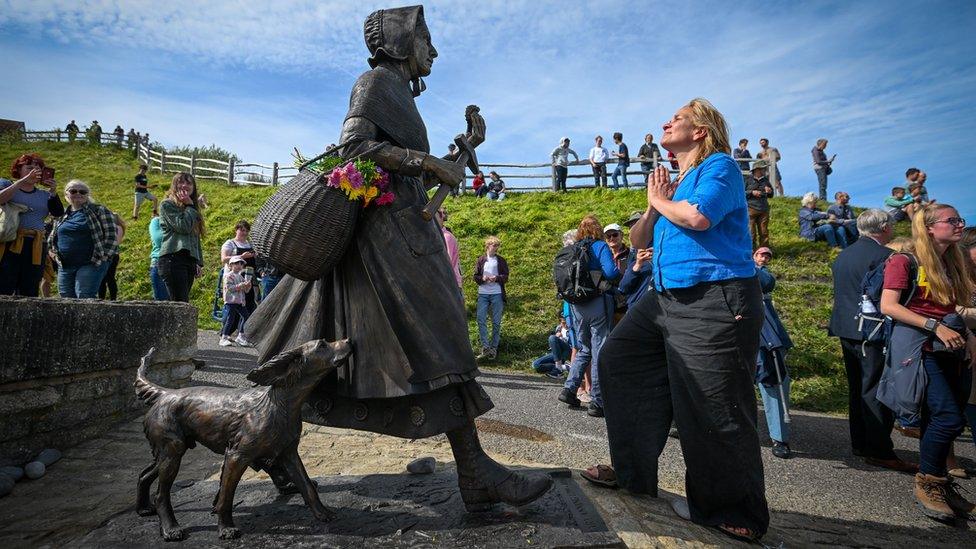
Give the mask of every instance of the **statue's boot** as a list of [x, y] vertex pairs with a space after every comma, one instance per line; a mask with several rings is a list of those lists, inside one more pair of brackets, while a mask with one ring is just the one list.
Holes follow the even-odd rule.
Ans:
[[502, 502], [517, 506], [525, 505], [539, 498], [551, 488], [552, 480], [549, 475], [538, 473], [525, 473], [513, 471], [491, 459], [484, 451], [481, 446], [475, 425], [472, 421], [466, 426], [446, 433], [451, 445], [457, 468], [459, 488], [466, 510], [470, 512], [486, 511], [495, 503]]

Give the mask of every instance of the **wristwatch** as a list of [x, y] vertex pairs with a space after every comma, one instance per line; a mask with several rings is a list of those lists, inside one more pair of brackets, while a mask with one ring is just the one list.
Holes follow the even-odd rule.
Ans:
[[935, 332], [938, 325], [939, 325], [939, 321], [933, 318], [928, 318], [925, 323], [924, 326], [925, 329], [930, 332]]

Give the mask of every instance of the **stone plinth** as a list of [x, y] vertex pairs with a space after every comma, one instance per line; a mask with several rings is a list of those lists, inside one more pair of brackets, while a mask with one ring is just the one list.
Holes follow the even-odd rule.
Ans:
[[158, 349], [149, 375], [156, 381], [170, 387], [186, 386], [194, 370], [191, 359], [196, 349], [196, 309], [188, 304], [165, 302], [111, 302], [92, 300], [41, 299], [0, 296], [0, 323], [3, 333], [3, 350], [0, 354], [0, 453], [0, 465], [22, 462], [41, 449], [51, 447], [62, 449], [102, 433], [114, 424], [144, 409], [134, 395], [132, 384], [142, 356], [152, 347]]

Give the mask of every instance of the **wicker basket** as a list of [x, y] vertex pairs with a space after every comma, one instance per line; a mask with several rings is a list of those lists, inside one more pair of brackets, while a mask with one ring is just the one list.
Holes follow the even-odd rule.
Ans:
[[258, 254], [269, 260], [286, 273], [299, 279], [309, 281], [320, 278], [332, 271], [343, 255], [351, 239], [362, 202], [358, 200], [350, 200], [343, 191], [326, 185], [325, 176], [304, 168], [289, 182], [281, 187], [260, 209], [251, 232], [251, 241]]

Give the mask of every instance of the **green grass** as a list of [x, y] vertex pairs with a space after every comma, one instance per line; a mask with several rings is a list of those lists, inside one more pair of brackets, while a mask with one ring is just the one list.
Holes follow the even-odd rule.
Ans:
[[[474, 316], [476, 288], [470, 277], [486, 236], [497, 235], [502, 241], [501, 255], [507, 258], [511, 271], [501, 344], [495, 366], [522, 370], [529, 369], [531, 360], [546, 351], [547, 334], [557, 321], [560, 308], [551, 280], [551, 264], [563, 231], [575, 227], [585, 214], [595, 213], [603, 224], [624, 221], [630, 213], [647, 205], [643, 191], [583, 190], [566, 194], [544, 193], [512, 194], [501, 203], [467, 197], [447, 200], [451, 217], [448, 224], [460, 241], [471, 341], [474, 346], [478, 338]], [[796, 345], [790, 359], [793, 379], [792, 400], [797, 408], [840, 413], [846, 409], [847, 389], [838, 341], [826, 335], [832, 300], [830, 265], [837, 253], [823, 244], [806, 242], [797, 235], [796, 214], [799, 198], [772, 198], [771, 245], [776, 254], [769, 268], [779, 278], [774, 300]], [[38, 151], [49, 165], [55, 167], [60, 187], [71, 178], [83, 179], [92, 187], [94, 198], [129, 219], [133, 197], [132, 177], [137, 171], [137, 161], [125, 151], [59, 143], [0, 143], [0, 161], [7, 167], [19, 153]], [[233, 236], [233, 225], [241, 218], [252, 220], [260, 206], [275, 190], [267, 187], [229, 187], [220, 181], [200, 180], [200, 187], [212, 206], [204, 213], [208, 230], [202, 245], [208, 267], [202, 280], [195, 284], [190, 298], [199, 311], [198, 326], [203, 329], [220, 328], [210, 317], [221, 243]], [[122, 248], [118, 276], [121, 300], [151, 299], [148, 271], [150, 245], [147, 227], [151, 210], [145, 203], [138, 221], [130, 222]], [[162, 196], [172, 177], [150, 172], [149, 180], [155, 195]]]

